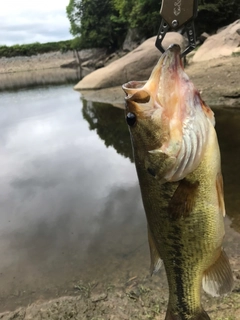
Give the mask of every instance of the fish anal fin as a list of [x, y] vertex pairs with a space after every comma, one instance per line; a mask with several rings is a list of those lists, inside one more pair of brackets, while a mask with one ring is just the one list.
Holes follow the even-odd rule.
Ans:
[[148, 226], [148, 239], [150, 251], [151, 264], [150, 265], [150, 271], [151, 275], [152, 275], [158, 272], [162, 265], [162, 261], [160, 257], [159, 253], [156, 247], [155, 240], [154, 240], [151, 232]]
[[[187, 319], [192, 320], [211, 320], [207, 313], [202, 309], [201, 309], [193, 315], [192, 316], [188, 316]], [[177, 314], [175, 314], [168, 309], [166, 315], [165, 320], [181, 320], [184, 318], [181, 315]], [[186, 319], [185, 317], [184, 319]]]
[[183, 216], [185, 218], [189, 216], [192, 211], [195, 204], [196, 196], [198, 189], [199, 185], [199, 181], [191, 182], [185, 179], [184, 179], [180, 181], [178, 186], [169, 204], [168, 208], [168, 212], [171, 218], [175, 220], [179, 219]]
[[226, 294], [232, 291], [234, 282], [231, 267], [228, 258], [226, 254], [222, 248], [220, 255], [214, 264], [208, 269], [204, 272], [202, 284], [205, 292], [213, 296], [218, 296]]
[[219, 210], [222, 215], [225, 216], [225, 210], [224, 195], [223, 184], [223, 180], [221, 172], [220, 172], [217, 174], [216, 183], [217, 194], [218, 196]]

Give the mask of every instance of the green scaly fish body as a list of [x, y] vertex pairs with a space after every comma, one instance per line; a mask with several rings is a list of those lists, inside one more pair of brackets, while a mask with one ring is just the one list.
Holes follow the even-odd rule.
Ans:
[[126, 107], [134, 154], [135, 162], [148, 224], [148, 233], [151, 256], [151, 271], [155, 272], [159, 267], [161, 258], [165, 266], [169, 287], [169, 302], [165, 320], [202, 320], [210, 319], [201, 304], [201, 288], [213, 295], [219, 295], [231, 291], [233, 283], [231, 269], [227, 258], [222, 248], [222, 243], [224, 235], [224, 224], [223, 217], [225, 213], [219, 148], [216, 133], [214, 127], [214, 117], [212, 111], [207, 107], [183, 70], [178, 48], [175, 44], [160, 59], [147, 82], [139, 82], [133, 81], [126, 84], [122, 87], [126, 93]]

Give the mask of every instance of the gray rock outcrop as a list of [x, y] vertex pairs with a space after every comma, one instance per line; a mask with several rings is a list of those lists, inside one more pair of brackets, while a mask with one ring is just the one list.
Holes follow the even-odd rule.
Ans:
[[204, 43], [196, 52], [193, 58], [193, 62], [205, 61], [208, 60], [218, 58], [225, 56], [230, 56], [240, 45], [240, 20], [238, 20], [226, 27], [219, 30], [217, 34], [209, 37]]
[[[157, 62], [161, 54], [155, 46], [156, 37], [152, 37], [144, 42], [134, 50], [129, 53], [121, 58], [113, 62], [105, 67], [99, 69], [91, 73], [82, 79], [74, 88], [75, 90], [98, 89], [111, 87], [120, 85], [131, 80], [146, 80], [149, 76], [154, 66]], [[173, 32], [169, 32], [164, 39], [163, 45], [166, 49], [171, 43], [176, 43], [180, 45], [182, 49], [185, 47], [185, 41], [183, 36], [178, 33]]]
[[129, 29], [124, 42], [123, 45], [123, 51], [128, 52], [132, 51], [133, 50], [143, 42], [138, 32], [137, 28], [133, 28], [135, 29]]

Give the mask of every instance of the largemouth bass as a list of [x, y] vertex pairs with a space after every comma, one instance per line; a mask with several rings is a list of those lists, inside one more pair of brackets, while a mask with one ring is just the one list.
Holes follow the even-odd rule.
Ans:
[[201, 288], [211, 295], [216, 296], [231, 292], [233, 285], [233, 279], [230, 264], [222, 246], [224, 234], [224, 219], [225, 211], [219, 147], [214, 125], [214, 115], [210, 108], [205, 105], [198, 92], [184, 71], [180, 55], [180, 46], [173, 45], [161, 56], [148, 81], [142, 82], [132, 81], [122, 85], [126, 95], [126, 118], [129, 126], [137, 172], [148, 225], [148, 236], [151, 258], [151, 272], [155, 273], [159, 269], [162, 260], [165, 267], [169, 286], [169, 300], [165, 320], [206, 320], [210, 318], [201, 305]]

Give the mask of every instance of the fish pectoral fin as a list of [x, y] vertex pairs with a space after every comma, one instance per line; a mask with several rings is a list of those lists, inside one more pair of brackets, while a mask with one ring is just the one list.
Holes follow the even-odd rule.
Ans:
[[199, 183], [198, 181], [192, 182], [189, 181], [185, 179], [184, 179], [180, 181], [178, 186], [176, 190], [173, 195], [168, 207], [168, 212], [171, 218], [174, 220], [184, 217], [184, 218], [188, 217], [193, 210], [195, 203], [197, 191], [198, 191]]
[[221, 213], [224, 217], [225, 215], [225, 208], [224, 197], [223, 184], [223, 180], [221, 172], [220, 171], [217, 175], [216, 184], [217, 193], [218, 197], [219, 209], [220, 215]]
[[156, 247], [155, 241], [149, 228], [148, 226], [148, 239], [150, 251], [151, 264], [150, 265], [150, 271], [151, 275], [155, 274], [158, 272], [162, 265], [162, 259], [161, 259], [158, 251]]
[[213, 296], [219, 296], [225, 294], [232, 291], [234, 282], [231, 267], [228, 258], [226, 254], [222, 249], [219, 257], [215, 263], [207, 270], [204, 273], [202, 284], [205, 292]]

